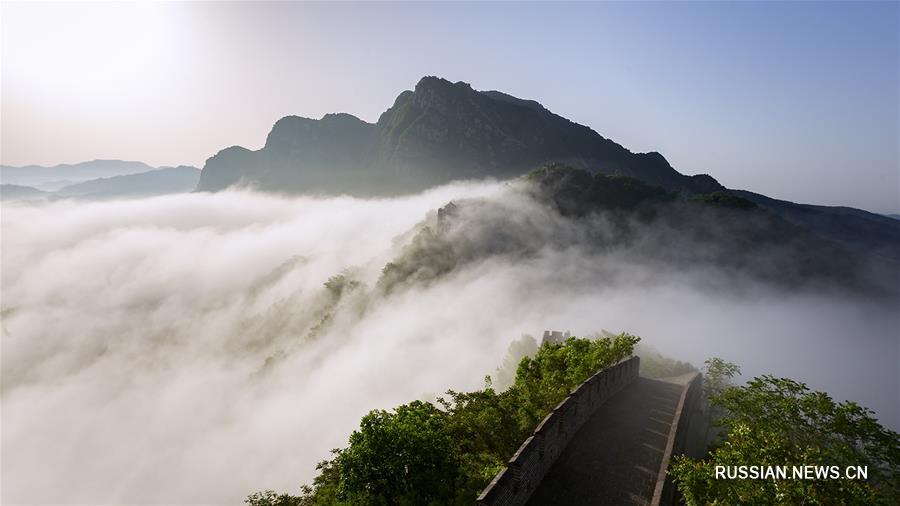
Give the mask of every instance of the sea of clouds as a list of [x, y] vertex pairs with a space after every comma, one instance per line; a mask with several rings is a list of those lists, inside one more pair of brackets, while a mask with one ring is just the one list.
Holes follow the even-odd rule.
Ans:
[[[746, 376], [768, 373], [792, 377], [875, 409], [886, 424], [900, 427], [900, 313], [895, 306], [839, 291], [791, 291], [742, 278], [733, 291], [715, 269], [668, 269], [621, 255], [555, 248], [515, 260], [503, 255], [472, 262], [428, 284], [414, 284], [385, 295], [373, 289], [384, 265], [399, 254], [413, 227], [449, 201], [464, 198], [509, 199], [509, 186], [496, 184], [454, 184], [409, 197], [388, 199], [286, 198], [247, 192], [200, 193], [104, 202], [3, 203], [2, 211], [2, 299], [2, 504], [240, 504], [247, 494], [266, 488], [295, 493], [315, 475], [315, 464], [345, 442], [366, 411], [442, 394], [446, 389], [473, 390], [499, 365], [512, 339], [554, 328], [584, 335], [603, 329], [634, 332], [665, 355], [699, 364], [710, 355], [741, 363]], [[323, 283], [344, 272], [363, 283], [335, 304]], [[506, 208], [523, 213], [547, 213], [546, 209], [520, 202]], [[560, 224], [562, 218], [535, 215], [533, 223]]]

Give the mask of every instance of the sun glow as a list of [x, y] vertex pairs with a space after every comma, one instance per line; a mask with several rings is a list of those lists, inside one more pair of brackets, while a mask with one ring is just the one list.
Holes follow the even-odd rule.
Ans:
[[4, 84], [18, 98], [38, 97], [55, 99], [59, 106], [90, 102], [92, 107], [123, 93], [135, 96], [155, 82], [154, 76], [168, 68], [174, 41], [172, 6], [163, 3], [139, 2], [118, 3], [46, 3], [34, 4], [4, 3], [3, 8], [3, 62]]

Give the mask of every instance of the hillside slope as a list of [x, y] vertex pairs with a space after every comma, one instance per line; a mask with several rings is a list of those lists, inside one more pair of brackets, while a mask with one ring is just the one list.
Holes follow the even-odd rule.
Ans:
[[[207, 160], [196, 189], [215, 192], [235, 185], [282, 193], [327, 194], [378, 196], [407, 194], [456, 180], [493, 178], [509, 179], [553, 162], [608, 175], [628, 176], [686, 197], [726, 190], [713, 178], [704, 174], [689, 176], [676, 171], [660, 153], [634, 153], [585, 126], [556, 115], [535, 101], [525, 100], [497, 91], [475, 91], [469, 84], [424, 76], [413, 89], [402, 92], [374, 125], [347, 114], [329, 114], [318, 120], [289, 116], [275, 123], [263, 148], [254, 151], [238, 146], [226, 148]], [[732, 191], [736, 194], [830, 240], [900, 260], [900, 221], [853, 209], [807, 205], [780, 201], [750, 192]]]
[[658, 267], [660, 272], [708, 270], [710, 286], [752, 286], [756, 282], [788, 289], [833, 290], [839, 288], [869, 295], [895, 297], [900, 293], [900, 262], [847, 247], [840, 242], [825, 239], [761, 206], [737, 204], [741, 197], [678, 199], [671, 193], [628, 177], [602, 175], [557, 164], [536, 171], [512, 185], [523, 199], [473, 199], [449, 203], [421, 226], [397, 257], [385, 267], [378, 285], [388, 293], [403, 286], [433, 283], [466, 266], [496, 258], [518, 261], [537, 261], [549, 251], [576, 251], [592, 255], [597, 262], [589, 268], [601, 271], [612, 285], [621, 281], [617, 265], [623, 261]]
[[152, 170], [135, 174], [123, 175], [95, 179], [61, 188], [55, 195], [63, 197], [90, 198], [94, 199], [160, 195], [174, 193], [184, 193], [192, 191], [196, 186], [199, 179], [200, 171], [194, 167], [186, 166], [181, 166]]
[[11, 184], [2, 184], [0, 187], [0, 200], [7, 201], [39, 200], [48, 198], [52, 193], [43, 191], [33, 187]]
[[289, 116], [276, 122], [262, 149], [254, 151], [235, 146], [221, 151], [206, 161], [197, 190], [217, 191], [233, 185], [246, 185], [269, 191], [313, 193], [347, 193], [357, 195], [393, 195], [412, 192], [459, 179], [510, 178], [554, 161], [564, 162], [577, 167], [631, 176], [668, 189], [689, 192], [709, 192], [722, 187], [709, 176], [686, 176], [678, 172], [658, 153], [633, 153], [590, 129], [552, 113], [536, 102], [522, 100], [496, 91], [478, 92], [462, 81], [455, 83], [435, 77], [424, 77], [412, 90], [401, 93], [390, 108], [382, 114], [376, 124], [367, 123], [349, 114], [329, 114], [318, 120]]

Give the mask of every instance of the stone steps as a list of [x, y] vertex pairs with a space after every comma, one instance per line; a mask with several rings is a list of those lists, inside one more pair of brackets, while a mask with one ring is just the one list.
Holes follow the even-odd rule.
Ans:
[[528, 504], [538, 506], [544, 505], [649, 504], [652, 499], [677, 405], [685, 385], [677, 382], [640, 378], [599, 408], [576, 434], [532, 495]]

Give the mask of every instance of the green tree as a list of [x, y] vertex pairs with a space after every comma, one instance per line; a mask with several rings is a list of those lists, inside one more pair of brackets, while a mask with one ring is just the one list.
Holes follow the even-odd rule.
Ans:
[[271, 490], [254, 493], [247, 497], [244, 502], [249, 506], [303, 506], [302, 498], [285, 494], [279, 494]]
[[447, 429], [448, 416], [430, 403], [415, 401], [398, 407], [392, 412], [381, 410], [372, 411], [362, 419], [359, 429], [350, 436], [349, 445], [336, 459], [340, 469], [340, 482], [339, 497], [352, 504], [388, 505], [424, 505], [445, 503], [447, 497], [453, 497], [459, 472], [459, 456], [456, 443]]
[[[763, 376], [752, 379], [746, 386], [725, 388], [711, 398], [712, 404], [722, 407], [724, 414], [720, 422], [727, 430], [727, 437], [701, 461], [679, 456], [670, 470], [688, 504], [893, 504], [900, 495], [900, 435], [879, 425], [872, 412], [852, 402], [837, 403], [825, 393], [809, 390], [806, 385], [786, 378]], [[868, 466], [868, 480], [832, 479], [803, 480], [799, 479], [715, 479], [715, 466], [797, 466], [809, 465], [838, 466], [842, 473], [847, 466]]]
[[704, 392], [709, 399], [720, 394], [727, 388], [731, 387], [733, 378], [741, 373], [740, 367], [735, 364], [718, 357], [713, 357], [704, 361], [704, 379], [703, 384]]
[[448, 398], [442, 398], [438, 400], [449, 415], [448, 429], [459, 445], [462, 482], [459, 487], [468, 491], [463, 497], [467, 503], [503, 468], [510, 457], [528, 436], [529, 429], [522, 424], [513, 391], [509, 390], [498, 393], [488, 385], [485, 389], [473, 392], [456, 392], [451, 390], [447, 392]]
[[562, 343], [544, 343], [533, 357], [524, 357], [518, 367], [513, 388], [526, 421], [532, 428], [572, 390], [597, 371], [606, 368], [631, 355], [640, 338], [626, 333], [622, 333], [613, 337], [603, 337], [595, 340], [571, 338]]
[[532, 335], [523, 334], [520, 339], [512, 341], [509, 346], [501, 364], [497, 369], [493, 378], [493, 384], [500, 390], [504, 390], [511, 386], [515, 379], [515, 374], [519, 364], [524, 357], [533, 355], [538, 351], [539, 347], [536, 339]]
[[595, 373], [631, 355], [639, 338], [625, 333], [594, 339], [571, 338], [562, 343], [544, 343], [532, 357], [522, 358], [516, 370], [514, 383], [507, 389], [499, 392], [492, 387], [490, 377], [485, 378], [486, 388], [472, 392], [447, 391], [447, 398], [438, 399], [437, 405], [418, 401], [403, 405], [392, 411], [373, 410], [361, 420], [359, 429], [352, 434], [347, 448], [333, 451], [334, 457], [318, 464], [319, 473], [312, 485], [303, 487], [301, 496], [280, 495], [270, 491], [251, 495], [246, 502], [251, 506], [373, 505], [437, 505], [470, 504], [527, 438], [542, 418], [577, 386]]
[[640, 372], [641, 376], [651, 378], [662, 378], [678, 376], [688, 373], [698, 371], [693, 365], [687, 362], [677, 361], [673, 359], [662, 355], [655, 349], [651, 347], [642, 345], [636, 347], [634, 353], [640, 357]]
[[755, 203], [742, 197], [737, 196], [725, 191], [719, 191], [711, 193], [696, 195], [690, 200], [697, 202], [742, 210], [748, 210], [758, 208]]

